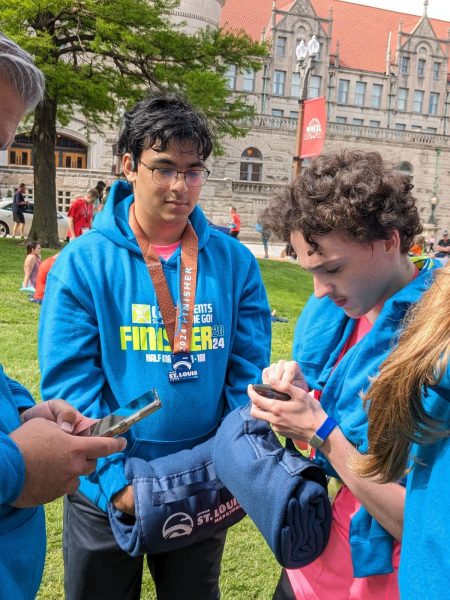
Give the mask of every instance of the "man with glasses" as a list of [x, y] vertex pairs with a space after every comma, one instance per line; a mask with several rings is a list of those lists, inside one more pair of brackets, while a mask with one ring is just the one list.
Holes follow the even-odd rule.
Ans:
[[[85, 599], [132, 600], [140, 598], [143, 557], [131, 558], [115, 542], [106, 511], [110, 502], [125, 513], [139, 517], [139, 507], [134, 504], [132, 481], [127, 478], [126, 464], [130, 455], [150, 460], [196, 446], [212, 436], [225, 413], [247, 402], [246, 384], [260, 380], [260, 374], [270, 355], [270, 312], [256, 260], [246, 248], [228, 236], [209, 227], [197, 202], [210, 171], [204, 165], [213, 148], [207, 121], [184, 99], [175, 95], [158, 95], [138, 103], [125, 117], [119, 142], [125, 179], [114, 183], [104, 210], [96, 218], [92, 230], [65, 249], [49, 275], [41, 322], [40, 349], [43, 397], [64, 396], [82, 412], [99, 418], [156, 387], [163, 405], [161, 410], [133, 427], [129, 435], [129, 454], [120, 454], [99, 464], [95, 480], [84, 480], [79, 492], [66, 498], [64, 519], [65, 588], [67, 600]], [[182, 549], [146, 557], [160, 600], [194, 599], [213, 600], [219, 598], [218, 580], [225, 537], [222, 533]]]

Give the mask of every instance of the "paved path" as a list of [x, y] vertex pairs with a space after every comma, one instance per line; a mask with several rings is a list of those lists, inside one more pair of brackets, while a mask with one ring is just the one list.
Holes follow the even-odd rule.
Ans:
[[[273, 243], [269, 242], [269, 258], [277, 260], [287, 260], [280, 256], [282, 251], [285, 247], [285, 244], [277, 242]], [[255, 257], [260, 258], [264, 258], [264, 251], [262, 243], [252, 242], [248, 242], [244, 240], [241, 242], [253, 253]]]

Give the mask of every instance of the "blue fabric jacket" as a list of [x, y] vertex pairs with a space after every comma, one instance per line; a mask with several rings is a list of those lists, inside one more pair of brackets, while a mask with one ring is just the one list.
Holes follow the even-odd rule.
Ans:
[[[325, 411], [336, 420], [347, 439], [361, 452], [367, 452], [367, 416], [361, 400], [361, 393], [369, 387], [369, 377], [375, 376], [381, 364], [390, 352], [399, 334], [402, 319], [410, 305], [418, 300], [431, 283], [434, 264], [432, 260], [426, 260], [418, 276], [406, 286], [388, 299], [369, 333], [346, 353], [335, 368], [336, 362], [356, 322], [350, 318], [328, 298], [318, 299], [314, 297], [310, 298], [297, 323], [294, 339], [293, 356], [300, 366], [311, 389], [322, 390], [321, 402]], [[350, 530], [350, 540], [355, 578], [392, 572], [392, 548], [393, 538], [362, 508], [352, 519]], [[319, 451], [316, 461], [322, 464], [330, 475], [337, 475]]]
[[[133, 199], [128, 182], [115, 182], [105, 208], [96, 218], [93, 229], [66, 247], [49, 273], [40, 322], [39, 347], [43, 398], [62, 397], [89, 417], [101, 417], [128, 403], [153, 387], [157, 388], [164, 408], [134, 426], [129, 433], [127, 452], [99, 460], [95, 481], [83, 479], [80, 490], [106, 512], [108, 500], [130, 482], [125, 473], [123, 461], [132, 456], [148, 460], [193, 447], [209, 438], [226, 412], [247, 402], [246, 386], [260, 380], [261, 369], [268, 364], [270, 347], [270, 313], [258, 266], [252, 254], [238, 241], [210, 228], [200, 208], [196, 206], [190, 218], [199, 240], [196, 301], [191, 349], [199, 375], [197, 380], [171, 384], [168, 380], [171, 350], [159, 312], [154, 288], [135, 237], [128, 224], [129, 209]], [[164, 272], [175, 303], [179, 296], [180, 252], [180, 247], [168, 261], [162, 261]]]
[[278, 439], [266, 422], [251, 417], [249, 405], [234, 411], [224, 419], [216, 434], [213, 461], [218, 476], [233, 494], [258, 528], [280, 564], [288, 568], [299, 568], [315, 560], [323, 551], [328, 541], [331, 527], [331, 509], [326, 487], [326, 478], [323, 470], [297, 452], [292, 453], [282, 447]]
[[0, 449], [1, 453], [0, 470], [0, 600], [31, 600], [35, 598], [42, 577], [45, 555], [45, 521], [42, 507], [23, 509], [14, 508], [11, 504], [21, 492], [25, 477], [25, 468], [21, 453], [8, 434], [20, 426], [19, 409], [25, 409], [35, 405], [32, 397], [26, 389], [14, 380], [8, 378], [0, 365]]
[[[449, 555], [448, 541], [450, 536], [449, 514], [450, 510], [449, 483], [450, 447], [450, 438], [448, 436], [432, 444], [412, 446], [412, 455], [416, 459], [407, 478], [407, 488], [402, 549], [400, 564], [399, 579], [401, 598], [412, 599], [425, 597], [429, 600], [441, 600], [448, 597]], [[440, 422], [440, 429], [449, 431], [450, 427], [450, 368], [448, 368], [438, 386], [429, 388], [428, 393], [424, 398], [424, 406], [429, 415]]]

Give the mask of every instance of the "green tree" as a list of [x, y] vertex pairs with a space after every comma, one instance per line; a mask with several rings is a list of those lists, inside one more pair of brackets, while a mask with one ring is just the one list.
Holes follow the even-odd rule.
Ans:
[[258, 69], [267, 48], [254, 42], [244, 33], [232, 33], [222, 30], [209, 29], [189, 36], [170, 21], [171, 11], [179, 4], [178, 0], [30, 0], [0, 0], [0, 30], [9, 35], [35, 57], [36, 63], [45, 73], [47, 85], [45, 99], [35, 110], [31, 131], [34, 147], [34, 181], [35, 211], [31, 236], [50, 248], [58, 245], [55, 209], [56, 201], [56, 170], [54, 153], [57, 124], [66, 125], [74, 113], [81, 114], [91, 130], [106, 124], [118, 124], [120, 114], [152, 90], [168, 88], [180, 90], [207, 115], [217, 140], [224, 135], [239, 136], [245, 132], [241, 123], [254, 112], [242, 96], [231, 96], [227, 85], [226, 72], [230, 64], [239, 69]]

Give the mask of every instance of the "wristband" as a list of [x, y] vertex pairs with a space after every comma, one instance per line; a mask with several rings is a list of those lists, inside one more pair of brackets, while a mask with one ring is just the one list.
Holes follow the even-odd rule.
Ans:
[[333, 417], [328, 416], [322, 425], [316, 431], [308, 442], [310, 446], [318, 450], [334, 429], [338, 424]]

